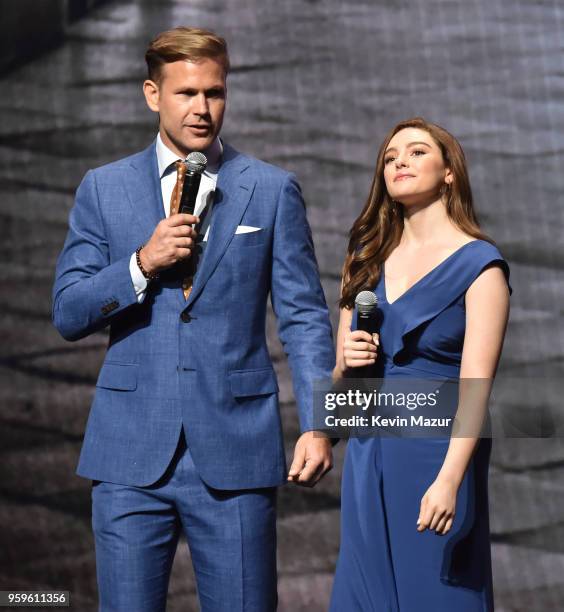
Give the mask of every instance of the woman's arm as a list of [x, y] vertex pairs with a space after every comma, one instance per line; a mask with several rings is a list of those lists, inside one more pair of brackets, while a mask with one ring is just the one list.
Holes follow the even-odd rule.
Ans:
[[437, 477], [422, 499], [418, 527], [419, 532], [428, 527], [443, 535], [451, 528], [454, 516], [456, 494], [477, 444], [481, 428], [487, 409], [487, 403], [500, 357], [509, 314], [509, 289], [503, 272], [497, 265], [484, 269], [466, 292], [466, 325], [460, 375], [459, 405], [455, 419], [460, 426], [456, 436], [451, 437], [447, 454]]
[[346, 336], [350, 331], [352, 321], [353, 313], [352, 309], [345, 308], [341, 308], [337, 333], [336, 348], [336, 365], [333, 371], [333, 381], [336, 381], [342, 378], [346, 369], [344, 361], [344, 340]]

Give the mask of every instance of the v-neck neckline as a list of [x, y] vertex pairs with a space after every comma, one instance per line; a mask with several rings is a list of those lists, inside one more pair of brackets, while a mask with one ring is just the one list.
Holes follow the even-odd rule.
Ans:
[[388, 300], [386, 284], [385, 265], [384, 261], [382, 265], [382, 275], [384, 298], [389, 306], [395, 305], [399, 301], [440, 268], [452, 258], [459, 253], [469, 245], [479, 241], [479, 239], [475, 239], [466, 243], [457, 249], [429, 271], [409, 287], [392, 302]]

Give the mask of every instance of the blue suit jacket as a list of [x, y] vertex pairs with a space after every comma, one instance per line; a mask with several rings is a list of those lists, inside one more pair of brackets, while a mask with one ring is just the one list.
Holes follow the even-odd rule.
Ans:
[[[292, 174], [244, 155], [225, 144], [223, 161], [219, 173], [208, 241], [188, 300], [184, 300], [179, 278], [169, 271], [150, 284], [145, 300], [139, 305], [129, 272], [130, 253], [148, 240], [164, 212], [154, 143], [143, 152], [88, 172], [78, 189], [75, 204], [70, 214], [68, 234], [57, 264], [53, 296], [53, 322], [64, 338], [75, 341], [110, 324], [109, 346], [97, 383], [77, 471], [82, 477], [138, 486], [153, 484], [165, 471], [174, 453], [182, 423], [198, 472], [206, 483], [221, 490], [276, 486], [286, 481], [286, 467], [275, 374], [267, 349], [265, 331], [266, 306], [269, 293], [277, 317], [279, 336], [289, 358], [302, 431], [312, 430], [312, 380], [329, 377], [334, 364], [332, 333], [300, 190]], [[237, 225], [261, 227], [261, 231], [236, 234]]]

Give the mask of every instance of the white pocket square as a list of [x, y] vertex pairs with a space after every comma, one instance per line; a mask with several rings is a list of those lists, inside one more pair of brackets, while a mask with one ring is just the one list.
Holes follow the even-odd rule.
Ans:
[[250, 226], [242, 225], [241, 225], [237, 227], [235, 234], [242, 234], [254, 232], [261, 230], [262, 228]]

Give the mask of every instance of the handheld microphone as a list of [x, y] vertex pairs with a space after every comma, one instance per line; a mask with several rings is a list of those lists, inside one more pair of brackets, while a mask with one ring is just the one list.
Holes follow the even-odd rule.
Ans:
[[[371, 335], [377, 332], [379, 327], [379, 322], [377, 318], [378, 310], [377, 306], [378, 300], [375, 294], [371, 291], [362, 291], [355, 297], [355, 304], [357, 311], [357, 329], [367, 332]], [[354, 379], [367, 379], [374, 376], [374, 366], [369, 365], [352, 369], [347, 376]], [[363, 380], [359, 380], [356, 384], [358, 389], [365, 390], [365, 384]]]
[[371, 291], [362, 291], [355, 297], [355, 303], [357, 310], [357, 329], [368, 332], [370, 334], [377, 333], [379, 325], [376, 317], [378, 300], [377, 296]]
[[194, 215], [196, 200], [201, 180], [201, 176], [205, 169], [207, 164], [207, 159], [204, 154], [197, 152], [191, 152], [184, 162], [187, 169], [184, 181], [179, 207], [179, 212]]

